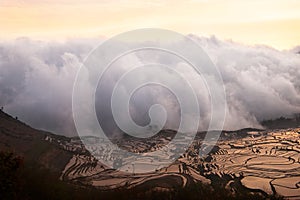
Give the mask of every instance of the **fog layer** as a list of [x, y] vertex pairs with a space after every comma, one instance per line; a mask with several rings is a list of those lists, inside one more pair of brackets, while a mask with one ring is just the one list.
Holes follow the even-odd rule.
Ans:
[[[76, 132], [72, 116], [72, 90], [77, 71], [90, 51], [102, 41], [94, 39], [75, 39], [64, 42], [46, 42], [23, 38], [12, 41], [0, 41], [0, 106], [4, 106], [4, 110], [36, 128], [48, 130], [62, 135], [75, 136]], [[297, 48], [290, 51], [281, 51], [265, 46], [248, 46], [228, 41], [221, 41], [214, 37], [207, 38], [191, 35], [189, 36], [203, 48], [221, 72], [225, 86], [228, 105], [224, 129], [230, 130], [248, 127], [261, 127], [258, 121], [289, 115], [300, 112], [300, 55]], [[139, 91], [132, 99], [131, 115], [138, 124], [147, 124], [148, 117], [147, 112], [150, 105], [159, 103], [166, 107], [169, 116], [165, 128], [176, 128], [178, 124], [178, 115], [180, 115], [180, 109], [173, 95], [158, 86]], [[181, 69], [180, 71], [190, 78], [199, 99], [201, 110], [203, 114], [203, 119], [200, 123], [199, 130], [205, 128], [209, 122], [209, 97], [202, 83], [194, 81], [199, 76], [187, 67], [190, 67], [181, 63], [176, 63], [176, 67]], [[105, 95], [109, 93], [105, 89], [110, 90], [120, 74], [111, 74], [105, 78], [104, 90], [96, 93], [106, 99]], [[102, 122], [109, 128], [112, 120], [107, 107], [101, 109], [101, 101], [97, 101], [96, 105], [98, 112], [104, 112]], [[129, 65], [142, 63], [143, 55], [134, 55], [125, 62]], [[165, 64], [173, 63], [163, 59], [156, 60]], [[119, 73], [114, 69], [112, 73]], [[109, 132], [114, 129], [108, 128]]]

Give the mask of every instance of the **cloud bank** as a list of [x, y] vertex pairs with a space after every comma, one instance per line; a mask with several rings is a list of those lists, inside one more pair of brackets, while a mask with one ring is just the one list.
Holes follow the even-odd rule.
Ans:
[[[4, 107], [6, 111], [37, 128], [48, 130], [60, 134], [71, 136], [77, 135], [72, 117], [72, 88], [78, 69], [88, 54], [101, 41], [94, 39], [75, 39], [64, 42], [53, 42], [37, 41], [26, 38], [22, 38], [12, 41], [0, 42], [0, 105]], [[220, 71], [225, 85], [228, 107], [224, 129], [237, 129], [247, 127], [260, 127], [259, 121], [278, 117], [300, 112], [300, 55], [295, 53], [295, 49], [290, 51], [279, 51], [266, 46], [247, 46], [229, 41], [221, 41], [214, 37], [207, 38], [188, 35], [204, 49]], [[118, 78], [126, 68], [143, 62], [149, 56], [161, 63], [174, 66], [191, 81], [200, 103], [200, 107], [203, 114], [199, 129], [207, 128], [210, 107], [209, 96], [203, 84], [197, 75], [187, 65], [173, 60], [169, 60], [165, 57], [156, 56], [149, 54], [133, 55], [124, 59], [121, 69], [117, 67], [104, 79], [104, 83], [96, 93], [99, 98], [96, 102], [97, 111], [101, 113], [99, 119], [108, 131], [114, 131], [115, 125], [107, 105], [111, 91]], [[138, 124], [143, 125], [147, 124], [149, 119], [148, 110], [151, 105], [159, 103], [165, 107], [168, 114], [166, 128], [177, 128], [180, 110], [174, 96], [166, 89], [155, 86], [142, 89], [133, 96], [130, 109], [132, 117]], [[163, 78], [162, 74], [157, 78]]]

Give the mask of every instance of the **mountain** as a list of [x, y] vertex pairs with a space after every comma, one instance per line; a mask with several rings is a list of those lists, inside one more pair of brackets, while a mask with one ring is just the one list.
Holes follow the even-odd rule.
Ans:
[[[170, 165], [165, 167], [160, 167], [162, 163], [172, 158], [185, 140], [183, 136], [179, 141], [180, 144], [169, 149], [167, 155], [159, 155], [142, 163], [130, 162], [130, 153], [120, 158], [118, 154], [99, 138], [93, 136], [80, 138], [76, 137], [70, 138], [35, 129], [25, 124], [0, 110], [0, 151], [12, 151], [19, 155], [23, 156], [27, 165], [33, 166], [37, 165], [56, 173], [63, 183], [68, 183], [79, 187], [90, 188], [96, 188], [96, 195], [100, 191], [110, 195], [117, 195], [117, 200], [120, 196], [126, 199], [124, 195], [136, 195], [130, 199], [143, 199], [145, 192], [164, 192], [169, 197], [160, 199], [174, 199], [174, 194], [179, 200], [187, 195], [195, 200], [195, 194], [213, 196], [217, 199], [223, 199], [224, 195], [229, 199], [236, 197], [240, 199], [250, 199], [275, 198], [278, 194], [295, 199], [300, 198], [299, 177], [300, 163], [300, 143], [299, 139], [300, 129], [262, 130], [248, 128], [236, 131], [222, 131], [219, 141], [215, 144], [204, 143], [203, 139], [206, 134], [216, 135], [215, 131], [198, 133], [194, 141], [184, 154], [183, 154]], [[153, 136], [151, 140], [135, 139], [126, 136], [113, 142], [121, 148], [140, 154], [154, 151], [169, 143], [177, 132], [172, 130], [162, 130], [157, 136]], [[112, 161], [128, 170], [120, 171], [108, 168], [87, 151], [88, 147], [98, 157], [107, 162]], [[144, 166], [151, 165], [159, 166], [155, 172], [135, 173], [135, 164]], [[212, 150], [205, 156], [199, 156], [202, 150], [210, 146]], [[96, 141], [96, 145], [89, 147], [82, 144], [87, 141]], [[46, 184], [45, 188], [62, 184], [53, 181], [52, 185]], [[180, 197], [182, 188], [185, 195]], [[38, 198], [44, 194], [39, 193]], [[36, 185], [29, 188], [36, 188]], [[31, 170], [36, 170], [32, 166]]]
[[263, 126], [268, 129], [283, 129], [292, 128], [296, 128], [300, 127], [300, 114], [294, 114], [294, 115], [287, 117], [282, 117], [274, 119], [266, 120], [265, 120], [261, 122], [262, 126]]
[[16, 154], [20, 155], [24, 158], [26, 162], [33, 162], [56, 172], [61, 172], [72, 157], [73, 153], [69, 151], [63, 150], [59, 145], [52, 144], [44, 139], [50, 136], [53, 136], [61, 140], [71, 140], [65, 137], [52, 134], [51, 133], [35, 129], [16, 119], [2, 111], [0, 111], [0, 150], [15, 152]]

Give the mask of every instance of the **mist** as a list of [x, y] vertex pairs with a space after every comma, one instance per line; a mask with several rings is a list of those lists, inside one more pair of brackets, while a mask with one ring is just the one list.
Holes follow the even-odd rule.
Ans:
[[[70, 136], [76, 136], [76, 131], [72, 116], [72, 91], [77, 72], [91, 50], [101, 43], [101, 39], [74, 39], [62, 42], [32, 40], [28, 38], [22, 38], [12, 41], [0, 41], [0, 106], [3, 106], [5, 111], [36, 128], [48, 130], [58, 134]], [[300, 113], [300, 60], [299, 47], [290, 50], [280, 51], [264, 45], [249, 46], [229, 41], [222, 41], [213, 36], [208, 38], [190, 35], [188, 36], [200, 45], [219, 69], [226, 89], [227, 109], [224, 129], [233, 130], [248, 127], [254, 127], [261, 128], [259, 121]], [[151, 105], [158, 103], [164, 106], [168, 115], [165, 128], [177, 128], [180, 116], [180, 109], [174, 95], [165, 89], [157, 86], [151, 87], [149, 86], [138, 91], [132, 98], [130, 110], [132, 118], [137, 124], [144, 125], [149, 122], [148, 110]], [[99, 121], [109, 133], [113, 133], [116, 128], [108, 105], [113, 86], [124, 72], [133, 65], [142, 64], [144, 59], [151, 54], [135, 54], [122, 60], [122, 67], [115, 66], [103, 80], [103, 84], [99, 86], [96, 95], [96, 105]], [[190, 80], [198, 98], [202, 115], [199, 130], [205, 129], [208, 125], [210, 117], [210, 106], [209, 95], [198, 75], [186, 65], [177, 61], [154, 55], [150, 58], [167, 65], [173, 66]], [[177, 87], [182, 87], [180, 83], [172, 82]], [[156, 78], [165, 78], [162, 74]]]

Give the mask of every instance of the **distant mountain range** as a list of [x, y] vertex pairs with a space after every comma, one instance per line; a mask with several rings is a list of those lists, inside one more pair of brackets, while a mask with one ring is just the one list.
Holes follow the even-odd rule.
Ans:
[[263, 126], [268, 129], [281, 129], [292, 128], [296, 128], [300, 127], [300, 114], [294, 114], [293, 116], [287, 117], [282, 117], [274, 119], [269, 120], [265, 120], [261, 122], [262, 126]]

